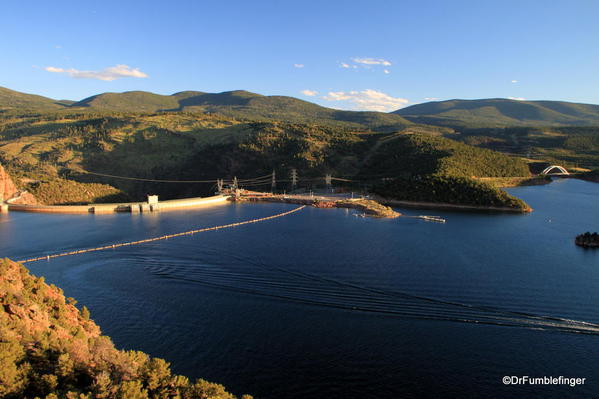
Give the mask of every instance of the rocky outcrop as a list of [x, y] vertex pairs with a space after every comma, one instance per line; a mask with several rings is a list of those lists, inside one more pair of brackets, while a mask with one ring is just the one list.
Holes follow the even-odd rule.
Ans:
[[14, 204], [33, 205], [39, 204], [34, 195], [26, 191], [20, 191], [14, 183], [12, 179], [5, 169], [0, 164], [0, 203], [5, 202], [10, 200], [10, 203]]
[[18, 191], [18, 190], [11, 178], [0, 164], [0, 199], [6, 200], [13, 197]]

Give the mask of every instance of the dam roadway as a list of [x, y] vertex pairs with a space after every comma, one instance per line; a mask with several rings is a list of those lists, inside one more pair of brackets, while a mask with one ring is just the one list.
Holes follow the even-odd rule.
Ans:
[[161, 201], [155, 196], [149, 196], [149, 200], [145, 202], [118, 203], [104, 204], [72, 205], [35, 205], [13, 204], [8, 201], [4, 206], [3, 210], [27, 212], [48, 213], [63, 213], [67, 214], [129, 212], [133, 213], [195, 208], [226, 203], [230, 197], [226, 195], [216, 195], [209, 197], [198, 197]]

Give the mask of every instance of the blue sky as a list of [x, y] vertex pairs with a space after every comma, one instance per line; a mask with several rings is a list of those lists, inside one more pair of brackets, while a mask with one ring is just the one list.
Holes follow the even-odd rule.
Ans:
[[433, 99], [508, 97], [535, 100], [541, 99], [599, 103], [599, 0], [546, 1], [362, 1], [117, 1], [72, 1], [49, 2], [39, 1], [2, 3], [0, 86], [59, 99], [81, 99], [97, 93], [143, 90], [164, 94], [185, 90], [213, 92], [242, 89], [268, 95], [289, 95], [334, 108], [387, 111]]

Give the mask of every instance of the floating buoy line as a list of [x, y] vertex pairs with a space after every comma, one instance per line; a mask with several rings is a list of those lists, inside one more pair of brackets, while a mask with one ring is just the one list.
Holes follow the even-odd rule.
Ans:
[[43, 256], [16, 261], [20, 263], [28, 263], [43, 260], [49, 260], [55, 258], [69, 256], [98, 251], [113, 249], [126, 246], [130, 246], [143, 244], [151, 242], [163, 240], [205, 232], [235, 227], [243, 225], [261, 222], [285, 216], [300, 211], [307, 206], [303, 205], [289, 211], [266, 217], [243, 221], [235, 223], [198, 229], [172, 234], [135, 241], [117, 243], [95, 248], [90, 248], [55, 254], [51, 254]]

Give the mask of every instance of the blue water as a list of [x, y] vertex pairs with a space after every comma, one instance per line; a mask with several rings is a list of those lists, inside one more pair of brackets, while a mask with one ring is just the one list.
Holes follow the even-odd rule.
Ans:
[[[595, 366], [599, 353], [599, 251], [577, 248], [572, 241], [578, 233], [599, 230], [599, 184], [570, 179], [558, 179], [550, 185], [509, 189], [536, 209], [529, 215], [442, 212], [400, 209], [405, 215], [432, 214], [447, 218], [446, 225], [407, 218], [384, 220], [357, 217], [349, 210], [308, 208], [281, 219], [136, 246], [28, 264], [33, 273], [46, 277], [91, 310], [92, 316], [119, 348], [142, 350], [170, 361], [175, 372], [219, 382], [236, 394], [250, 393], [259, 398], [526, 397], [587, 397], [599, 395], [599, 369]], [[271, 215], [294, 207], [286, 204], [240, 204], [191, 211], [150, 214], [78, 215], [0, 214], [0, 255], [17, 259], [144, 238]], [[584, 386], [504, 386], [500, 380], [506, 375], [586, 377]]]

